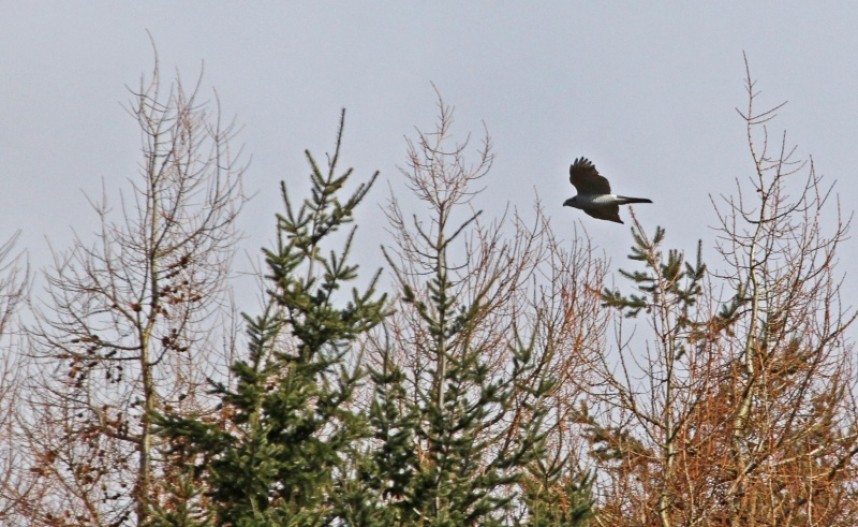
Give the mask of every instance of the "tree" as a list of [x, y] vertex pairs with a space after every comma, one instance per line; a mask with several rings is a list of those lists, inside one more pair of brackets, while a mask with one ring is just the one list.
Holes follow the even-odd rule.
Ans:
[[29, 284], [29, 267], [23, 264], [23, 254], [13, 255], [17, 240], [20, 235], [20, 230], [0, 246], [0, 338], [6, 338], [14, 332], [15, 318], [19, 306], [27, 297], [27, 288]]
[[[356, 410], [353, 402], [361, 371], [347, 363], [355, 358], [355, 343], [386, 315], [386, 296], [374, 293], [378, 273], [364, 292], [352, 289], [350, 297], [341, 293], [343, 286], [357, 277], [358, 266], [348, 263], [356, 228], [350, 231], [341, 250], [324, 255], [331, 236], [353, 220], [354, 209], [364, 198], [377, 177], [377, 172], [342, 202], [339, 197], [353, 170], [337, 173], [344, 121], [341, 121], [333, 154], [324, 173], [309, 151], [305, 153], [311, 168], [312, 194], [297, 210], [293, 207], [285, 182], [281, 186], [286, 213], [277, 217], [278, 246], [264, 251], [269, 272], [269, 304], [259, 317], [246, 316], [250, 355], [232, 365], [237, 385], [216, 384], [215, 393], [222, 398], [223, 422], [166, 412], [161, 419], [161, 433], [171, 439], [175, 452], [186, 460], [210, 501], [208, 509], [201, 512], [205, 525], [328, 525], [341, 514], [339, 486], [350, 475], [344, 471], [345, 459], [356, 455], [355, 447], [366, 434], [366, 421]], [[164, 523], [190, 525], [183, 511], [164, 510], [160, 520]]]
[[[391, 239], [381, 247], [393, 280], [391, 299], [376, 291], [380, 270], [361, 289], [347, 286], [364, 277], [351, 259], [357, 227], [346, 230], [379, 174], [348, 192], [353, 170], [339, 171], [345, 113], [326, 167], [307, 151], [312, 194], [298, 206], [282, 183], [285, 212], [276, 217], [277, 243], [265, 252], [267, 297], [258, 315], [245, 315], [247, 351], [237, 358], [230, 311], [224, 304], [243, 167], [227, 147], [235, 131], [197, 102], [199, 83], [187, 94], [179, 80], [163, 95], [157, 64], [152, 78], [137, 91], [130, 110], [142, 128], [144, 164], [117, 221], [105, 199], [92, 203], [102, 223], [94, 245], [76, 236], [47, 274], [49, 295], [26, 339], [17, 340], [16, 307], [26, 298], [28, 274], [19, 260], [10, 258], [14, 238], [0, 249], [0, 343], [27, 347], [27, 360], [5, 362], [0, 372], [0, 521], [34, 525], [273, 525], [713, 526], [800, 525], [858, 525], [858, 411], [849, 330], [858, 315], [841, 301], [837, 254], [851, 224], [812, 161], [798, 161], [784, 134], [775, 145], [767, 128], [782, 105], [760, 112], [755, 84], [747, 73], [748, 107], [741, 111], [751, 152], [751, 178], [737, 181], [737, 196], [713, 200], [718, 221], [715, 257], [704, 263], [702, 240], [693, 256], [666, 247], [666, 230], [647, 228], [632, 215], [632, 269], [619, 271], [627, 285], [606, 287], [607, 266], [585, 235], [576, 231], [570, 243], [556, 237], [538, 199], [531, 214], [508, 209], [488, 221], [476, 205], [494, 159], [487, 131], [472, 160], [469, 140], [454, 141], [452, 109], [439, 97], [436, 127], [408, 141], [404, 177], [415, 201], [393, 191], [385, 209]], [[628, 324], [648, 328], [648, 338], [627, 334]]]
[[151, 430], [151, 415], [157, 410], [211, 412], [212, 408], [202, 389], [206, 376], [216, 376], [231, 354], [231, 335], [216, 329], [230, 326], [231, 311], [225, 304], [226, 282], [236, 236], [234, 221], [243, 201], [240, 183], [244, 167], [229, 145], [236, 132], [233, 124], [222, 124], [219, 103], [212, 106], [199, 102], [200, 82], [187, 92], [180, 79], [165, 89], [156, 63], [150, 80], [143, 79], [128, 108], [141, 130], [143, 159], [138, 177], [131, 180], [131, 196], [121, 196], [118, 221], [105, 198], [91, 203], [101, 223], [94, 245], [75, 235], [69, 250], [55, 252], [55, 266], [46, 273], [49, 294], [33, 331], [33, 393], [26, 433], [32, 471], [43, 491], [37, 501], [22, 503], [30, 525], [92, 525], [147, 524], [151, 511], [171, 482], [172, 467]]
[[[739, 334], [728, 339], [736, 358], [729, 363], [732, 388], [725, 395], [730, 405], [728, 482], [724, 494], [733, 505], [728, 509], [731, 525], [748, 525], [765, 522], [782, 524], [851, 525], [858, 521], [854, 483], [858, 464], [858, 417], [852, 392], [856, 377], [845, 332], [856, 320], [855, 309], [844, 306], [840, 298], [841, 273], [836, 270], [838, 248], [847, 235], [850, 220], [842, 218], [839, 204], [832, 203], [833, 189], [816, 170], [812, 158], [808, 162], [794, 160], [795, 147], [788, 147], [785, 133], [778, 143], [770, 144], [768, 124], [782, 105], [761, 112], [756, 109], [758, 92], [747, 68], [748, 108], [740, 113], [746, 124], [754, 169], [751, 184], [759, 203], [751, 208], [740, 189], [738, 199], [726, 200], [726, 208], [717, 208], [724, 238], [718, 249], [730, 266], [723, 276], [735, 294], [720, 318], [733, 317]], [[803, 180], [789, 184], [803, 173]]]
[[383, 248], [399, 290], [395, 314], [384, 321], [383, 330], [374, 340], [370, 357], [374, 390], [369, 410], [376, 445], [368, 450], [369, 463], [357, 469], [364, 483], [353, 512], [356, 519], [374, 518], [378, 525], [475, 525], [540, 524], [536, 519], [562, 515], [564, 511], [578, 523], [589, 511], [589, 493], [579, 491], [575, 484], [588, 488], [588, 481], [575, 464], [573, 444], [563, 435], [564, 423], [574, 402], [573, 386], [587, 350], [583, 337], [591, 329], [596, 339], [601, 328], [599, 319], [580, 317], [594, 313], [599, 301], [590, 288], [600, 280], [603, 268], [582, 243], [568, 252], [560, 248], [539, 206], [532, 227], [514, 213], [512, 236], [505, 237], [503, 217], [488, 226], [480, 222], [481, 212], [470, 207], [479, 190], [474, 187], [490, 170], [493, 156], [487, 133], [473, 163], [467, 162], [468, 143], [454, 143], [451, 137], [452, 111], [439, 97], [439, 118], [435, 129], [408, 142], [408, 166], [402, 173], [429, 217], [406, 215], [397, 197], [391, 196], [386, 210], [396, 244]]
[[632, 260], [639, 262], [643, 270], [622, 273], [634, 283], [634, 294], [606, 289], [602, 298], [626, 317], [647, 317], [654, 336], [652, 345], [632, 352], [632, 344], [620, 340], [618, 375], [603, 361], [596, 374], [605, 387], [598, 395], [599, 412], [582, 415], [581, 422], [587, 427], [597, 463], [607, 476], [600, 513], [602, 523], [616, 525], [744, 525], [854, 525], [856, 521], [856, 476], [858, 448], [858, 422], [853, 391], [856, 378], [845, 333], [857, 316], [840, 302], [841, 275], [836, 271], [836, 252], [848, 232], [849, 221], [841, 218], [839, 205], [828, 220], [833, 192], [810, 162], [797, 162], [784, 134], [778, 144], [771, 144], [768, 125], [783, 104], [762, 112], [755, 109], [759, 94], [747, 71], [748, 107], [739, 112], [746, 124], [753, 170], [745, 185], [737, 180], [738, 195], [715, 205], [720, 224], [717, 247], [723, 268], [711, 272], [699, 258], [690, 265], [679, 251], [662, 254], [663, 229], [648, 238], [642, 225], [635, 220]]
[[712, 338], [700, 339], [699, 334], [711, 322], [716, 331], [725, 329], [725, 324], [716, 325], [710, 316], [709, 301], [705, 293], [709, 284], [706, 266], [702, 262], [700, 245], [695, 260], [689, 263], [682, 251], [672, 250], [666, 255], [660, 250], [666, 233], [659, 227], [651, 238], [643, 232], [643, 227], [633, 215], [633, 237], [635, 244], [629, 259], [641, 263], [643, 270], [619, 272], [635, 284], [635, 293], [624, 294], [614, 289], [604, 289], [603, 296], [604, 303], [628, 318], [647, 317], [654, 341], [643, 350], [633, 349], [622, 339], [622, 323], [618, 329], [619, 352], [616, 356], [619, 368], [610, 364], [614, 356], [604, 355], [597, 364], [594, 395], [598, 417], [585, 410], [579, 418], [592, 445], [592, 455], [608, 480], [601, 517], [603, 522], [621, 525], [669, 525], [699, 520], [694, 516], [677, 521], [678, 511], [691, 502], [693, 510], [696, 502], [678, 494], [673, 485], [683, 476], [679, 460], [686, 450], [696, 448], [682, 442], [688, 430], [696, 425], [694, 420], [700, 407], [722, 380], [717, 378], [717, 365], [713, 363], [713, 346], [718, 342]]
[[[400, 292], [390, 315], [385, 297], [373, 293], [377, 274], [363, 294], [353, 290], [350, 301], [336, 295], [343, 283], [356, 277], [357, 268], [346, 263], [354, 231], [348, 236], [342, 253], [323, 257], [326, 238], [348, 221], [370, 187], [362, 184], [346, 201], [338, 198], [352, 170], [336, 177], [342, 131], [324, 174], [309, 153], [313, 194], [296, 213], [283, 187], [286, 215], [278, 218], [279, 241], [276, 250], [267, 251], [271, 302], [260, 317], [248, 317], [249, 357], [234, 364], [235, 386], [216, 385], [225, 422], [164, 413], [159, 426], [192, 473], [187, 479], [203, 483], [188, 493], [209, 501], [196, 510], [164, 510], [158, 520], [169, 525], [531, 525], [580, 525], [590, 512], [589, 478], [577, 465], [575, 445], [565, 424], [574, 403], [571, 382], [584, 363], [586, 332], [602, 329], [598, 321], [577, 316], [596, 312], [599, 298], [589, 287], [600, 279], [603, 267], [583, 245], [570, 254], [559, 247], [538, 207], [535, 225], [528, 228], [517, 215], [512, 240], [504, 240], [499, 224], [483, 228], [473, 213], [456, 226], [453, 217], [472, 196], [468, 186], [488, 168], [491, 157], [487, 142], [474, 169], [465, 169], [463, 144], [446, 150], [451, 114], [442, 102], [439, 133], [422, 135], [409, 149], [410, 181], [418, 195], [431, 205], [433, 229], [425, 230], [416, 218], [413, 232], [406, 226], [398, 200], [392, 199], [387, 210], [398, 245], [384, 249]], [[459, 241], [466, 239], [464, 257], [458, 265], [449, 262]]]
[[0, 523], [12, 522], [16, 517], [15, 502], [18, 497], [29, 493], [30, 474], [21, 469], [24, 456], [14, 448], [16, 436], [18, 432], [17, 412], [24, 394], [22, 390], [23, 377], [19, 352], [22, 345], [18, 315], [21, 304], [28, 300], [28, 289], [30, 281], [30, 273], [23, 254], [13, 254], [20, 231], [0, 246]]

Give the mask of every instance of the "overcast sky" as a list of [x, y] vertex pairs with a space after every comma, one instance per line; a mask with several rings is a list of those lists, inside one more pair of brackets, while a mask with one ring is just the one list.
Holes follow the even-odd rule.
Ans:
[[[134, 176], [139, 160], [139, 135], [134, 121], [122, 108], [130, 99], [127, 89], [151, 71], [153, 55], [147, 29], [156, 42], [165, 79], [177, 72], [193, 81], [205, 62], [204, 94], [216, 88], [224, 111], [244, 127], [238, 140], [253, 159], [244, 184], [249, 192], [259, 192], [241, 217], [245, 250], [253, 254], [273, 235], [273, 215], [281, 209], [276, 187], [282, 178], [303, 185], [308, 172], [302, 152], [307, 147], [321, 156], [332, 147], [340, 108], [348, 110], [342, 161], [366, 178], [377, 168], [383, 176], [360, 215], [363, 259], [378, 262], [383, 219], [376, 204], [385, 200], [388, 180], [395, 190], [404, 190], [396, 166], [404, 164], [404, 136], [433, 125], [436, 108], [432, 82], [455, 111], [459, 137], [487, 126], [495, 146], [496, 160], [477, 205], [491, 214], [509, 204], [528, 211], [537, 195], [544, 201], [555, 231], [569, 233], [580, 220], [617, 267], [623, 265], [632, 240], [627, 226], [597, 221], [560, 204], [574, 193], [567, 180], [568, 166], [576, 156], [589, 156], [620, 194], [650, 197], [656, 203], [635, 208], [644, 224], [667, 228], [667, 246], [693, 250], [698, 238], [711, 250], [716, 220], [709, 195], [730, 194], [751, 169], [743, 124], [734, 108], [745, 105], [743, 49], [747, 54], [765, 105], [790, 101], [773, 127], [786, 129], [802, 155], [813, 154], [817, 169], [836, 184], [846, 212], [852, 212], [858, 189], [855, 170], [858, 147], [858, 4], [850, 2], [458, 2], [397, 0], [322, 2], [24, 2], [0, 1], [0, 167], [4, 191], [0, 195], [0, 242], [23, 228], [20, 244], [36, 269], [49, 263], [48, 241], [57, 248], [67, 247], [71, 227], [85, 234], [96, 226], [84, 195], [100, 196], [102, 180], [113, 197]], [[851, 272], [858, 255], [858, 242], [852, 238], [841, 251], [841, 270]], [[846, 277], [847, 303], [854, 305], [858, 296], [857, 272]]]

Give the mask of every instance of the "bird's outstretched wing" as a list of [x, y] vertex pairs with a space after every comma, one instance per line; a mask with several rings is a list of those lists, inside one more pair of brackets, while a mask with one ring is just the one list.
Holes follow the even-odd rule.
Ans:
[[611, 194], [610, 185], [607, 179], [599, 174], [593, 163], [587, 159], [582, 157], [575, 160], [570, 167], [570, 181], [579, 194]]
[[595, 218], [603, 220], [611, 221], [623, 224], [624, 223], [619, 216], [619, 205], [616, 204], [612, 205], [608, 205], [592, 208], [583, 209], [585, 213]]

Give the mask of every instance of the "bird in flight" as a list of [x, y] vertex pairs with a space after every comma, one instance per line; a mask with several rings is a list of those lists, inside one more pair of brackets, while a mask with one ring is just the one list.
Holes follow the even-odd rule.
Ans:
[[608, 180], [599, 174], [592, 162], [583, 157], [575, 160], [570, 169], [570, 181], [577, 191], [577, 195], [565, 201], [563, 205], [580, 209], [590, 216], [595, 218], [619, 223], [623, 223], [619, 216], [619, 205], [638, 203], [652, 203], [651, 199], [629, 197], [612, 194]]

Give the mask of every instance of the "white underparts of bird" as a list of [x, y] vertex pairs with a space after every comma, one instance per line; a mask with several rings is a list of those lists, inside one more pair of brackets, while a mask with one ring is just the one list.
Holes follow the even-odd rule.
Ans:
[[612, 194], [608, 180], [599, 174], [592, 162], [583, 157], [575, 160], [570, 167], [570, 182], [576, 189], [577, 195], [565, 201], [562, 205], [580, 209], [590, 216], [595, 218], [619, 223], [623, 223], [619, 216], [619, 205], [639, 203], [652, 203], [651, 199], [630, 197]]

